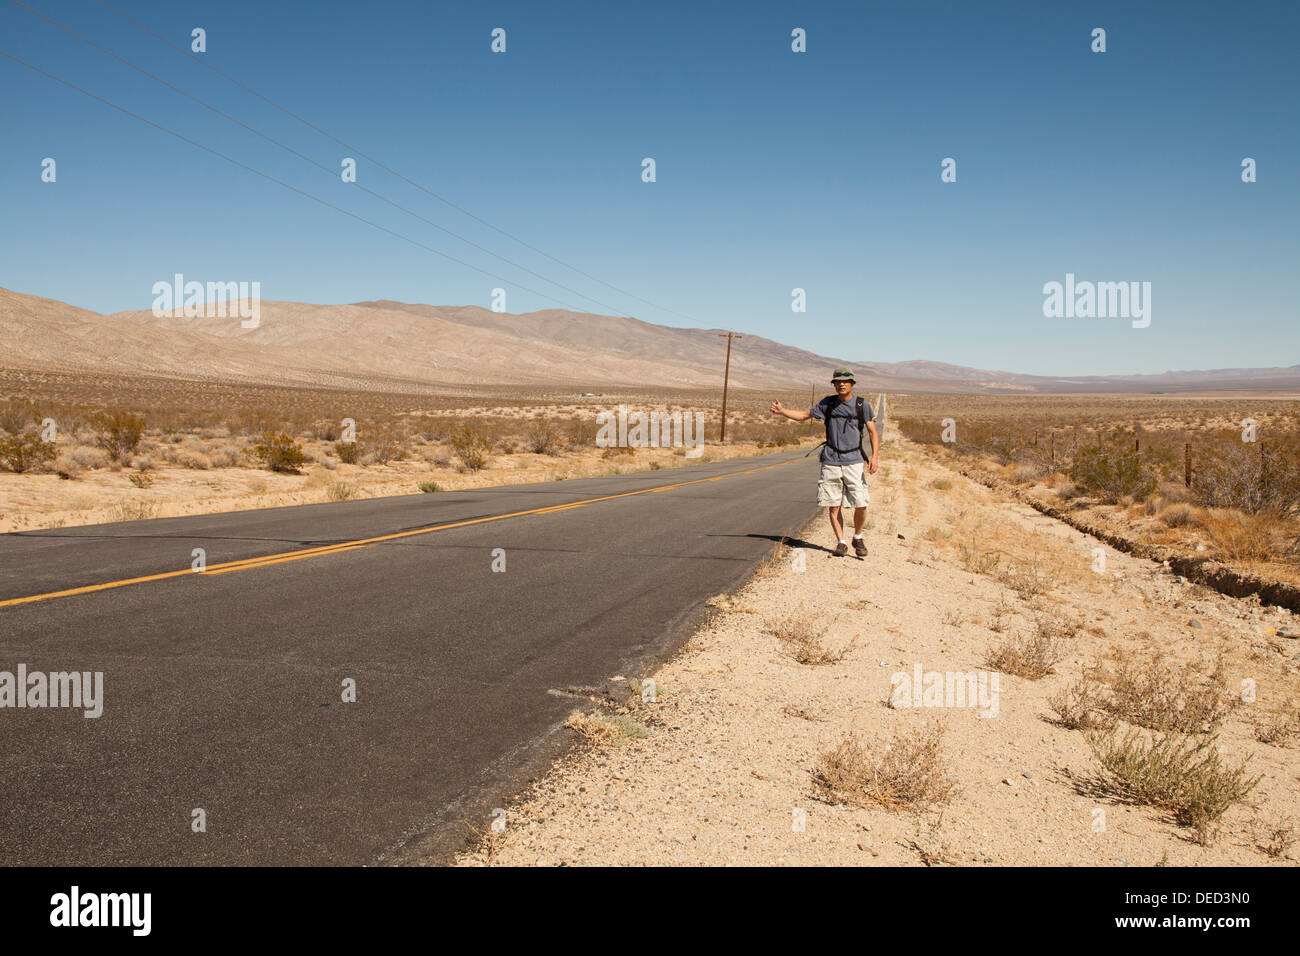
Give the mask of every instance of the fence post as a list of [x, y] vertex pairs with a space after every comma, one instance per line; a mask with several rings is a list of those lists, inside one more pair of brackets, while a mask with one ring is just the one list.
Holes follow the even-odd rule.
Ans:
[[1192, 463], [1191, 442], [1185, 442], [1185, 486], [1190, 488], [1192, 485]]
[[1260, 476], [1260, 483], [1261, 505], [1263, 505], [1267, 498], [1268, 488], [1268, 461], [1265, 450], [1265, 442], [1259, 441], [1261, 475]]

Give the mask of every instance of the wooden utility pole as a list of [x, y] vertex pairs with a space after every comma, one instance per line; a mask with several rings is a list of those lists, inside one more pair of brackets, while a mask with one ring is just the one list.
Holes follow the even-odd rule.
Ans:
[[[744, 337], [730, 331], [724, 335], [728, 340], [727, 344], [726, 363], [724, 371], [724, 390], [722, 406], [722, 416], [720, 432], [720, 442], [725, 442], [725, 434], [727, 415], [727, 404], [729, 380], [729, 364], [732, 340]], [[721, 332], [718, 337], [724, 337]]]

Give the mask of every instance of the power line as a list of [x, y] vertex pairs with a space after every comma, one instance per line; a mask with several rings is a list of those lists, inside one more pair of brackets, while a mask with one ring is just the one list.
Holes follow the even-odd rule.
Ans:
[[[499, 281], [509, 283], [513, 281], [457, 258], [347, 210], [304, 190], [294, 186], [131, 111], [5, 51], [0, 49], [0, 54], [28, 68], [148, 125], [306, 198], [434, 254]], [[579, 311], [576, 307], [567, 302], [517, 283], [512, 283], [517, 287], [547, 300], [558, 303], [571, 310]]]
[[[183, 96], [321, 170], [332, 178], [337, 177], [338, 172], [230, 115], [154, 74], [18, 0], [11, 0], [15, 4], [25, 9], [85, 43], [114, 58], [145, 76]], [[354, 187], [411, 216], [513, 267], [626, 318], [622, 310], [536, 272], [468, 239], [360, 184], [353, 181]]]
[[413, 187], [425, 193], [464, 215], [540, 255], [614, 291], [664, 312], [695, 322], [693, 317], [646, 299], [596, 277], [550, 254], [467, 210], [439, 194], [402, 174], [309, 121], [199, 57], [102, 0], [96, 0], [100, 5], [158, 39], [215, 73], [271, 106]]

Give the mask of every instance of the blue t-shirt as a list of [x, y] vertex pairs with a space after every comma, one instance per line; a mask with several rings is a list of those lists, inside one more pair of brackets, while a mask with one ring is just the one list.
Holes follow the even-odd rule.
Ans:
[[[865, 462], [861, 449], [863, 431], [858, 424], [856, 409], [857, 396], [843, 402], [836, 394], [824, 398], [810, 409], [813, 418], [823, 422], [830, 415], [830, 442], [822, 448], [820, 459], [823, 464], [847, 465]], [[869, 422], [874, 420], [874, 413], [869, 402], [864, 401], [864, 420]]]

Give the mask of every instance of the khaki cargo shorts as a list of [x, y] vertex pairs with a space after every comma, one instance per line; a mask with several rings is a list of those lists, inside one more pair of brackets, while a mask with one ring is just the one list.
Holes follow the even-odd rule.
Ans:
[[829, 507], [843, 505], [854, 508], [866, 507], [870, 501], [864, 474], [865, 463], [846, 465], [835, 465], [822, 463], [818, 487], [818, 507]]

